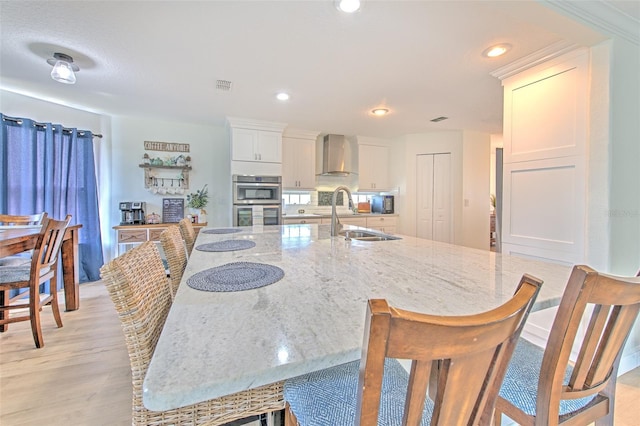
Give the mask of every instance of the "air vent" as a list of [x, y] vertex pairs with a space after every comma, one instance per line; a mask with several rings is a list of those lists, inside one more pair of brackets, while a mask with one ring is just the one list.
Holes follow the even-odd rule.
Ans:
[[448, 117], [440, 116], [442, 117], [438, 117], [430, 120], [432, 122], [438, 122], [448, 119]]
[[223, 80], [216, 80], [216, 88], [217, 90], [226, 91], [230, 91], [231, 89], [232, 83], [231, 81]]

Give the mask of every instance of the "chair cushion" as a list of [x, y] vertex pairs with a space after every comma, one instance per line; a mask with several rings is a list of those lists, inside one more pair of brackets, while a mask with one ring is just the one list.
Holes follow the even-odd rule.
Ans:
[[[520, 338], [510, 363], [499, 394], [503, 398], [529, 415], [535, 415], [536, 407], [537, 390], [542, 361], [544, 350], [538, 346], [522, 338]], [[590, 396], [584, 398], [572, 400], [562, 400], [560, 403], [560, 415], [568, 414], [581, 408], [588, 404], [596, 396]], [[570, 365], [565, 373], [564, 384], [568, 384], [573, 369]]]
[[[30, 277], [31, 261], [27, 261], [25, 264], [15, 265], [0, 266], [0, 283], [6, 283], [15, 282], [28, 281]], [[50, 267], [45, 267], [40, 270], [40, 275], [42, 276], [50, 271]]]
[[17, 255], [8, 256], [0, 258], [0, 266], [21, 266], [25, 264], [30, 265], [31, 259], [31, 255], [25, 255], [21, 253]]
[[[285, 381], [284, 388], [284, 399], [288, 402], [300, 425], [305, 426], [354, 425], [355, 417], [360, 360], [304, 375]], [[409, 375], [396, 359], [386, 359], [383, 380], [382, 393], [378, 425], [383, 426], [397, 425], [401, 423], [404, 407]], [[432, 401], [427, 397], [421, 425], [429, 425], [433, 407]]]

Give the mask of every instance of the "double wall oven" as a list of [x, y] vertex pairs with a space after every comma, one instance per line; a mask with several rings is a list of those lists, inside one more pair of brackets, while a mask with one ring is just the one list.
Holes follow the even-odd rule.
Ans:
[[233, 226], [240, 226], [267, 225], [281, 225], [282, 201], [281, 195], [282, 187], [281, 176], [276, 176], [233, 175], [232, 179], [233, 181]]

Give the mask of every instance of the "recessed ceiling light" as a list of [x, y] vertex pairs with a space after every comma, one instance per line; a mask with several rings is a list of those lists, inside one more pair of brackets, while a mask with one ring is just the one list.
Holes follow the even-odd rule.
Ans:
[[361, 6], [361, 4], [360, 0], [335, 0], [335, 4], [338, 9], [339, 10], [346, 13], [353, 13], [359, 10]]
[[284, 101], [289, 100], [290, 97], [289, 94], [283, 92], [276, 94], [276, 98], [281, 101]]
[[504, 54], [511, 49], [512, 45], [505, 43], [501, 44], [500, 44], [492, 46], [488, 48], [483, 51], [483, 56], [489, 57], [491, 58], [500, 56]]
[[374, 115], [379, 116], [383, 116], [388, 114], [389, 113], [389, 109], [385, 108], [376, 108], [370, 111]]

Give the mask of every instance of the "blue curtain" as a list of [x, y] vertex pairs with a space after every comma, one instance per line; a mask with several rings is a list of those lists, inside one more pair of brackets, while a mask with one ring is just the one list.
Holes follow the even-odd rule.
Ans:
[[0, 112], [1, 123], [0, 144], [0, 212], [6, 214], [26, 215], [45, 211], [51, 218], [62, 219], [68, 214], [72, 215], [71, 224], [82, 224], [79, 234], [79, 262], [80, 282], [99, 280], [99, 269], [103, 263], [93, 143], [93, 136], [91, 132], [65, 128], [61, 126], [48, 123], [37, 123], [29, 119], [7, 117]]

